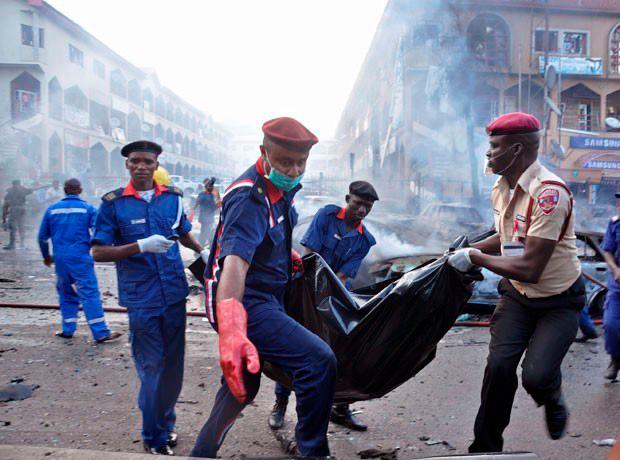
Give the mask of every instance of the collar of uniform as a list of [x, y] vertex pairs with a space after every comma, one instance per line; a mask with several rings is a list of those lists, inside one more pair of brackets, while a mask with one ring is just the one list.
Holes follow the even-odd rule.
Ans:
[[78, 196], [80, 195], [69, 194], [62, 198], [62, 200], [71, 199], [76, 199], [84, 201]]
[[255, 165], [257, 173], [265, 180], [267, 187], [267, 193], [271, 204], [273, 204], [283, 197], [283, 193], [274, 185], [267, 179], [262, 157], [259, 157]]
[[539, 174], [541, 166], [538, 160], [535, 160], [522, 174], [519, 178], [517, 182], [520, 187], [528, 194], [531, 183]]
[[[133, 196], [139, 199], [142, 199], [138, 192], [133, 185], [132, 181], [130, 180], [123, 190], [122, 196]], [[168, 190], [168, 188], [164, 186], [159, 184], [154, 179], [155, 191], [155, 196], [160, 196], [163, 192]]]
[[[337, 213], [336, 217], [339, 219], [344, 220], [346, 212], [346, 210], [345, 208], [341, 208], [339, 212]], [[361, 221], [360, 221], [359, 225], [356, 228], [359, 234], [363, 234], [363, 225]]]

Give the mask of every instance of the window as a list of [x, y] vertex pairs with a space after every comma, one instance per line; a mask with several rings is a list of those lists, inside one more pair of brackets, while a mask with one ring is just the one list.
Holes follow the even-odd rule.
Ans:
[[591, 103], [578, 103], [578, 125], [580, 130], [590, 131], [592, 127], [592, 107]]
[[82, 67], [84, 66], [83, 62], [84, 58], [83, 52], [76, 47], [70, 44], [69, 45], [69, 58], [71, 62], [77, 64]]
[[543, 30], [540, 29], [535, 31], [534, 38], [534, 51], [538, 53], [545, 53], [545, 36], [548, 36], [548, 51], [553, 54], [560, 54], [570, 56], [588, 56], [588, 32], [564, 30], [549, 30], [548, 34]]
[[34, 40], [33, 27], [29, 25], [21, 24], [21, 41], [22, 45], [30, 46], [34, 46]]
[[38, 97], [37, 93], [31, 91], [23, 90], [17, 90], [15, 95], [17, 103], [17, 112], [22, 116], [32, 116], [38, 112]]
[[620, 74], [620, 23], [611, 31], [609, 42], [610, 64], [609, 63], [611, 73]]
[[548, 36], [548, 51], [552, 53], [558, 53], [558, 43], [559, 31], [555, 30], [549, 30], [546, 34], [546, 30], [536, 30], [535, 35], [534, 44], [535, 52], [539, 52], [544, 53], [545, 49], [545, 36]]
[[508, 66], [509, 34], [508, 28], [504, 20], [500, 17], [494, 14], [485, 13], [474, 18], [470, 24], [467, 31], [467, 39], [468, 47], [474, 59], [482, 69], [497, 68], [504, 68]]
[[563, 41], [562, 52], [568, 55], [583, 56], [587, 56], [587, 33], [581, 32], [564, 32], [563, 37]]
[[105, 79], [106, 72], [105, 65], [96, 59], [93, 64], [93, 66], [94, 74], [100, 78]]

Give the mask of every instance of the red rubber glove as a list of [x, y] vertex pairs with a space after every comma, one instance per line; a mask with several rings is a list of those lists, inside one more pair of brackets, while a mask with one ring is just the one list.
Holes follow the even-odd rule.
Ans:
[[296, 250], [292, 249], [291, 251], [292, 263], [292, 270], [293, 274], [298, 274], [296, 273], [302, 274], [304, 273], [304, 269], [303, 262], [301, 256]]
[[258, 352], [254, 345], [247, 339], [247, 314], [241, 302], [233, 298], [230, 298], [217, 302], [216, 309], [219, 337], [220, 365], [229, 388], [237, 400], [241, 403], [246, 402], [247, 394], [243, 380], [243, 373], [244, 369], [253, 374], [260, 372], [260, 364]]
[[189, 217], [188, 215], [188, 219], [191, 223], [192, 221], [193, 223], [194, 215], [195, 212], [193, 208], [190, 212]]

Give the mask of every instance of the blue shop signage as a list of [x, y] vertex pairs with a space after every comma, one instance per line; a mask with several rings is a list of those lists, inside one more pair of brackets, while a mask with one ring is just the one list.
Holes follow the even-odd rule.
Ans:
[[570, 147], [580, 149], [610, 150], [620, 150], [620, 138], [591, 137], [589, 136], [570, 136]]

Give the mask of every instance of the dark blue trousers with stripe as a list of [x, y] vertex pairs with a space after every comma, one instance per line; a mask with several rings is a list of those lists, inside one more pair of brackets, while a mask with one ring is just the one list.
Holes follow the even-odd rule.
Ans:
[[[309, 331], [287, 315], [279, 303], [256, 305], [248, 311], [248, 337], [257, 348], [261, 359], [278, 366], [291, 375], [296, 396], [298, 421], [296, 428], [297, 446], [302, 456], [329, 456], [329, 449], [326, 435], [335, 386], [336, 374], [336, 358], [329, 346], [321, 339]], [[190, 457], [214, 458], [228, 431], [245, 406], [251, 402], [257, 394], [260, 384], [260, 373], [254, 375], [246, 373], [243, 378], [248, 396], [245, 404], [238, 403], [222, 377], [222, 385], [217, 394], [211, 414], [200, 432]]]

